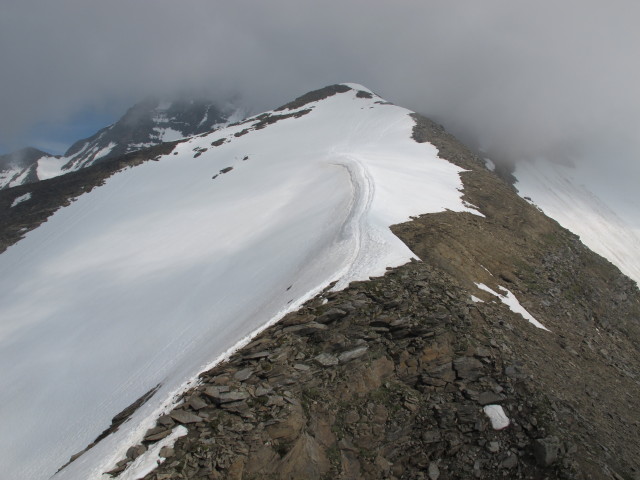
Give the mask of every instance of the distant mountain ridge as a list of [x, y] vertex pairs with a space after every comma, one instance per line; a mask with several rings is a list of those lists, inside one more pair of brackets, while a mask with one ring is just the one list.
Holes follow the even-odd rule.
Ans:
[[25, 148], [0, 157], [0, 189], [26, 184], [53, 177], [93, 165], [101, 161], [160, 144], [166, 142], [204, 133], [226, 125], [242, 118], [242, 113], [232, 108], [220, 106], [207, 99], [166, 101], [156, 98], [148, 98], [133, 106], [116, 122], [100, 130], [90, 137], [77, 141], [61, 156], [56, 156], [31, 147]]
[[27, 147], [4, 155], [0, 155], [0, 189], [23, 184], [32, 183], [38, 180], [36, 169], [37, 162], [40, 158], [52, 156], [50, 154], [32, 147]]

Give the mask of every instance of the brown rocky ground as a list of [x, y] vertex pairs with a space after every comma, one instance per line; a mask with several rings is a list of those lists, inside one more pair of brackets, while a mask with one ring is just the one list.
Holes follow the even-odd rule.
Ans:
[[[605, 260], [585, 248], [577, 238], [516, 195], [513, 188], [483, 168], [473, 154], [433, 123], [416, 115], [415, 140], [435, 143], [441, 156], [469, 170], [463, 176], [465, 199], [485, 216], [449, 212], [422, 216], [392, 229], [422, 260], [389, 271], [384, 277], [354, 283], [342, 292], [326, 292], [260, 335], [227, 362], [201, 375], [201, 384], [184, 395], [184, 402], [149, 431], [142, 445], [132, 447], [114, 475], [178, 424], [184, 424], [190, 433], [160, 453], [166, 460], [146, 479], [466, 479], [470, 478], [583, 479], [640, 479], [639, 403], [640, 393], [640, 296], [636, 285]], [[476, 288], [475, 282], [508, 288], [549, 331], [540, 330], [504, 305], [498, 298]], [[501, 405], [512, 423], [504, 430], [494, 430], [482, 408], [487, 404]], [[471, 294], [485, 301], [472, 302]]]

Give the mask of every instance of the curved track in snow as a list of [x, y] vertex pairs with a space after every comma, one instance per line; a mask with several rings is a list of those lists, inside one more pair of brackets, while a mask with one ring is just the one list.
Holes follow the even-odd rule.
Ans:
[[338, 281], [334, 288], [339, 289], [346, 287], [350, 278], [358, 278], [358, 273], [363, 267], [367, 250], [365, 243], [367, 242], [366, 215], [370, 211], [375, 193], [375, 185], [369, 173], [363, 164], [351, 155], [337, 155], [336, 164], [344, 167], [349, 176], [352, 199], [348, 214], [341, 229], [341, 236], [344, 241], [349, 241], [353, 243], [353, 250], [347, 258], [344, 267], [333, 275]]

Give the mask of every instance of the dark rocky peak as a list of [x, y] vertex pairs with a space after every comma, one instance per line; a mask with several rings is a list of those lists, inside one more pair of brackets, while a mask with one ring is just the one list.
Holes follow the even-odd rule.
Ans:
[[186, 100], [166, 101], [150, 97], [130, 108], [121, 119], [90, 137], [74, 143], [65, 154], [69, 161], [63, 168], [73, 170], [91, 165], [98, 161], [119, 156], [127, 153], [156, 145], [160, 143], [174, 140], [206, 132], [226, 124], [235, 111], [220, 107], [207, 100]]
[[359, 98], [371, 98], [374, 96], [358, 84], [334, 84], [307, 93], [275, 109], [276, 112], [287, 110], [292, 110], [297, 109], [314, 102], [322, 100], [337, 94], [345, 93], [351, 90], [355, 90]]
[[[240, 111], [228, 106], [220, 106], [210, 100], [202, 99], [180, 99], [169, 101], [154, 97], [150, 97], [133, 106], [116, 122], [100, 130], [90, 137], [75, 142], [58, 160], [59, 175], [80, 169], [133, 152], [149, 148], [162, 143], [201, 134], [226, 125], [235, 119], [241, 118]], [[38, 161], [44, 157], [54, 157], [45, 152], [29, 147], [7, 155], [0, 156], [0, 189], [32, 183], [52, 176], [49, 174], [43, 178], [38, 175]]]
[[0, 169], [4, 169], [12, 166], [15, 167], [27, 167], [31, 165], [39, 159], [45, 156], [49, 156], [51, 155], [34, 147], [26, 147], [8, 154], [0, 155]]
[[339, 93], [344, 93], [352, 89], [350, 87], [344, 84], [335, 84], [316, 90], [307, 93], [284, 105], [274, 110], [276, 111], [291, 110], [299, 108], [313, 102], [319, 101]]
[[0, 155], [0, 189], [27, 183], [31, 183], [38, 180], [37, 173], [37, 163], [40, 158], [51, 156], [50, 154], [32, 147], [27, 147], [4, 155]]

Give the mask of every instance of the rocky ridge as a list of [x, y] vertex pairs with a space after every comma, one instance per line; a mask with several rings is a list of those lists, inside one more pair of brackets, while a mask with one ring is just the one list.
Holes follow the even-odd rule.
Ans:
[[[159, 418], [140, 445], [134, 446], [111, 473], [114, 477], [178, 425], [185, 425], [189, 434], [159, 451], [163, 463], [145, 479], [291, 479], [306, 478], [427, 479], [510, 478], [545, 479], [640, 479], [637, 400], [640, 396], [639, 323], [640, 295], [636, 286], [607, 261], [585, 248], [578, 238], [526, 202], [443, 129], [423, 117], [415, 116], [414, 139], [437, 145], [440, 156], [468, 170], [462, 174], [465, 198], [485, 216], [448, 212], [422, 216], [392, 229], [422, 259], [389, 271], [385, 276], [354, 283], [341, 292], [326, 291], [258, 336], [228, 361], [201, 375], [199, 386], [186, 393], [176, 409]], [[479, 282], [496, 291], [506, 287], [549, 331], [540, 330], [506, 306], [503, 299], [477, 288]], [[495, 425], [485, 411], [498, 411], [501, 406], [510, 424]]]
[[[160, 452], [164, 462], [146, 479], [203, 478], [394, 478], [401, 479], [496, 478], [638, 479], [640, 371], [639, 338], [640, 299], [637, 286], [604, 259], [586, 249], [576, 237], [517, 196], [512, 188], [482, 166], [482, 162], [439, 126], [417, 115], [414, 139], [436, 144], [441, 156], [463, 168], [464, 198], [485, 216], [448, 212], [417, 217], [392, 229], [422, 260], [389, 271], [385, 276], [354, 284], [340, 292], [326, 291], [264, 333], [222, 365], [202, 374], [200, 385], [185, 394], [177, 409], [162, 417], [140, 445], [132, 446], [112, 474], [116, 475], [169, 434], [176, 425], [185, 425], [190, 433]], [[163, 144], [57, 178], [0, 192], [1, 248], [6, 248], [64, 204], [101, 183], [114, 172], [170, 152], [175, 144]], [[540, 330], [512, 311], [497, 297], [477, 288], [479, 282], [496, 291], [506, 287], [550, 332]], [[510, 421], [508, 427], [495, 431], [484, 407], [500, 405]], [[31, 198], [11, 207], [16, 198], [30, 192]], [[260, 120], [267, 123], [280, 119], [276, 115]]]

